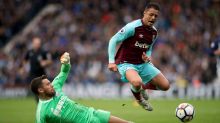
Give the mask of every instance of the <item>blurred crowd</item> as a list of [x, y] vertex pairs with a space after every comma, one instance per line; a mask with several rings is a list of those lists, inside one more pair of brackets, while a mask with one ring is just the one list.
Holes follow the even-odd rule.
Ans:
[[1, 0], [0, 3], [0, 47], [3, 47], [12, 36], [22, 29], [22, 28], [37, 12], [39, 10], [45, 5], [45, 1], [43, 0], [31, 0], [33, 1], [27, 0]]
[[[60, 68], [59, 57], [62, 53], [66, 51], [70, 52], [72, 67], [68, 82], [71, 83], [82, 83], [86, 84], [91, 83], [99, 83], [119, 81], [116, 73], [109, 72], [107, 68], [108, 60], [107, 51], [109, 39], [121, 28], [127, 23], [139, 18], [142, 18], [143, 11], [148, 1], [149, 0], [140, 0], [136, 1], [132, 0], [65, 0], [57, 2], [62, 4], [62, 8], [55, 13], [45, 15], [38, 23], [37, 26], [26, 35], [20, 38], [16, 42], [9, 54], [4, 54], [1, 48], [0, 55], [0, 84], [5, 85], [16, 85], [29, 83], [26, 79], [28, 72], [28, 66], [24, 66], [27, 70], [25, 72], [22, 68], [22, 62], [26, 52], [31, 46], [31, 39], [35, 36], [39, 36], [43, 42], [42, 48], [48, 51], [52, 54], [53, 64], [47, 68], [47, 73], [49, 77], [54, 77], [58, 72]], [[212, 82], [216, 75], [215, 58], [209, 55], [209, 46], [216, 36], [220, 34], [220, 0], [202, 0], [198, 1], [192, 0], [182, 0], [178, 1], [172, 0], [154, 0], [160, 3], [162, 10], [158, 21], [155, 26], [158, 28], [159, 35], [152, 54], [153, 63], [162, 71], [171, 82], [175, 83], [179, 86], [184, 87], [189, 83], [199, 87], [202, 83], [206, 84]], [[3, 12], [3, 17], [6, 16]]]

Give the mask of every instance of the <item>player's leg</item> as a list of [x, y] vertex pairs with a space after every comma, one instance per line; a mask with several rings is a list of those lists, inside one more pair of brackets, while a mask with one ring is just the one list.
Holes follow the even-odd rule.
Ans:
[[147, 110], [152, 111], [152, 108], [150, 104], [145, 100], [143, 98], [141, 95], [141, 91], [143, 90], [141, 87], [141, 86], [143, 83], [142, 84], [142, 80], [138, 73], [138, 70], [135, 65], [126, 63], [125, 63], [118, 65], [118, 69], [120, 74], [121, 74], [121, 80], [125, 82], [130, 82], [131, 86], [131, 91], [137, 101], [143, 108]]
[[169, 82], [162, 73], [159, 73], [158, 75], [154, 77], [151, 81], [151, 83], [157, 87], [157, 89], [161, 90], [166, 91], [170, 88], [170, 86]]
[[169, 81], [166, 79], [162, 73], [160, 73], [153, 78], [151, 80], [149, 83], [142, 85], [142, 88], [145, 89], [157, 90], [161, 90], [165, 91], [169, 89], [170, 87]]
[[132, 123], [130, 122], [125, 120], [114, 116], [110, 114], [112, 113], [108, 112], [110, 111], [106, 111], [98, 109], [99, 110], [94, 110], [93, 115], [90, 119], [92, 120], [90, 122], [94, 123], [98, 122], [96, 123]]
[[137, 70], [134, 65], [126, 63], [122, 63], [124, 64], [120, 64], [116, 67], [118, 67], [118, 70], [121, 75], [121, 80], [124, 82], [130, 82], [131, 86], [131, 90], [136, 99], [139, 100], [141, 99], [140, 92], [140, 91], [142, 80], [138, 74]]
[[137, 71], [132, 69], [130, 69], [126, 71], [126, 76], [127, 80], [131, 83], [131, 89], [132, 93], [138, 102], [145, 110], [152, 111], [153, 109], [149, 102], [148, 101], [144, 99], [142, 95], [143, 95], [144, 91], [142, 88], [143, 82], [142, 84], [142, 80]]
[[161, 70], [159, 70], [151, 63], [146, 63], [142, 65], [143, 69], [140, 74], [141, 77], [144, 82], [145, 82], [143, 86], [142, 84], [142, 88], [144, 89], [159, 90], [157, 89], [161, 90], [165, 90], [164, 91], [169, 89], [169, 82], [160, 71]]
[[133, 122], [127, 121], [125, 120], [111, 115], [109, 119], [109, 123], [131, 123]]
[[140, 92], [141, 87], [142, 83], [142, 80], [137, 71], [133, 69], [128, 69], [126, 72], [126, 79], [130, 82], [131, 86], [131, 90], [135, 92]]

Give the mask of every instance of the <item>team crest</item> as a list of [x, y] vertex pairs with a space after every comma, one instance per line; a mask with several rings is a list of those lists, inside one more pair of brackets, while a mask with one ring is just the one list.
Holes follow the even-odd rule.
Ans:
[[144, 35], [143, 34], [139, 34], [139, 38], [143, 38]]
[[125, 28], [123, 28], [118, 32], [122, 34], [125, 33]]

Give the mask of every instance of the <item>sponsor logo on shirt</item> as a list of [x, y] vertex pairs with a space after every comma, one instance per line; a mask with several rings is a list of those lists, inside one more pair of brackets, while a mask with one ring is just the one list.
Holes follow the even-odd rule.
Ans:
[[137, 41], [136, 40], [135, 46], [141, 48], [148, 49], [149, 47], [149, 45], [145, 43], [140, 43]]
[[62, 110], [63, 105], [65, 102], [67, 98], [66, 96], [62, 96], [59, 101], [55, 109], [51, 109], [51, 111], [52, 111], [54, 115], [59, 116], [60, 116], [61, 108]]

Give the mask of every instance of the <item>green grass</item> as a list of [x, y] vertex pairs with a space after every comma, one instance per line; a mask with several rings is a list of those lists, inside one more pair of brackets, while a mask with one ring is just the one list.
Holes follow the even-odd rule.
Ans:
[[[154, 112], [148, 112], [144, 110], [139, 106], [136, 105], [133, 100], [96, 100], [89, 99], [91, 100], [75, 100], [78, 102], [88, 106], [91, 106], [97, 109], [102, 109], [110, 111], [113, 115], [132, 121], [136, 123], [179, 123], [178, 119], [175, 117], [174, 113], [176, 106], [180, 103], [184, 102], [188, 102], [192, 104], [196, 109], [196, 113], [195, 117], [191, 123], [218, 123], [220, 120], [220, 100], [165, 100], [167, 99], [161, 100], [151, 100], [151, 102], [154, 107]], [[34, 123], [35, 115], [36, 104], [34, 99], [28, 98], [26, 99], [0, 99], [0, 123]]]

